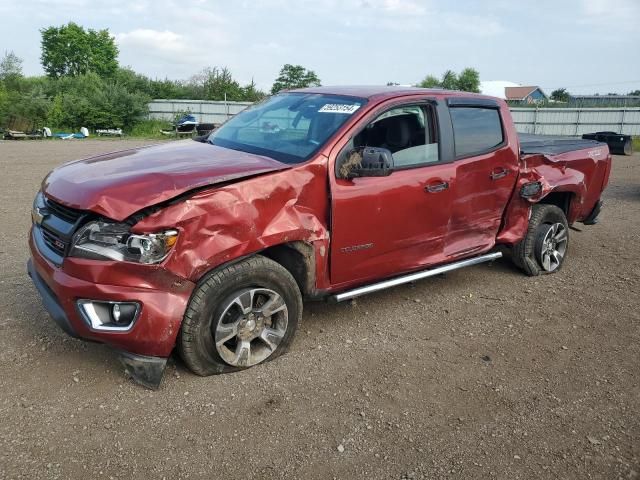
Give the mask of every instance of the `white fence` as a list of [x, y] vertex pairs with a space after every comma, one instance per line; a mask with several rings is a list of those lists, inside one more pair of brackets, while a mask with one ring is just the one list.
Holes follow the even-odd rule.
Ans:
[[149, 103], [149, 118], [154, 119], [172, 121], [175, 119], [176, 114], [187, 112], [195, 116], [200, 123], [214, 123], [219, 124], [241, 111], [251, 104], [250, 102], [232, 102], [216, 101], [194, 100], [170, 100], [158, 99]]
[[[640, 136], [640, 108], [532, 108], [512, 107], [511, 112], [517, 130], [522, 133], [530, 133], [546, 135], [580, 136], [584, 133], [590, 133], [598, 131], [612, 131], [618, 133]], [[235, 102], [192, 100], [153, 100], [149, 105], [149, 118], [173, 121], [177, 113], [188, 112], [195, 116], [200, 123], [221, 123], [252, 104], [248, 102]]]
[[518, 132], [547, 135], [580, 136], [585, 133], [590, 133], [600, 131], [612, 131], [617, 133], [637, 136], [640, 135], [640, 108], [519, 108], [515, 107], [510, 109]]

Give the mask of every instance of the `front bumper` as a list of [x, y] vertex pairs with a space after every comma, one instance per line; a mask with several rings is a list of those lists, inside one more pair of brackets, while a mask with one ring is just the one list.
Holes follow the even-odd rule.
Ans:
[[44, 307], [52, 318], [64, 332], [73, 337], [78, 337], [70, 321], [56, 296], [44, 281], [42, 278], [35, 270], [32, 259], [29, 259], [27, 263], [27, 271], [41, 297]]
[[[57, 324], [67, 333], [75, 337], [107, 344], [126, 353], [128, 359], [137, 357], [144, 364], [157, 366], [151, 357], [159, 357], [165, 362], [172, 352], [188, 302], [195, 285], [191, 282], [172, 274], [160, 266], [140, 265], [124, 262], [98, 261], [66, 257], [59, 267], [43, 257], [36, 246], [35, 235], [32, 231], [29, 241], [31, 256], [27, 266], [29, 274], [42, 298], [44, 306]], [[138, 318], [132, 328], [126, 332], [95, 331], [84, 319], [77, 307], [77, 299], [120, 302], [135, 301], [141, 305]], [[127, 366], [132, 366], [130, 361]]]

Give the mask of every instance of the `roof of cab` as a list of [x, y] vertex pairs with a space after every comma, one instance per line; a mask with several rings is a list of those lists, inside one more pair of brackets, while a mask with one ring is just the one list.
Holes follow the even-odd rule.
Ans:
[[451, 91], [440, 89], [428, 89], [415, 87], [397, 86], [323, 86], [319, 87], [314, 87], [292, 90], [288, 92], [299, 93], [306, 93], [329, 94], [356, 97], [370, 99], [374, 97], [385, 97], [390, 98], [398, 96], [425, 94], [446, 94], [450, 96], [466, 95], [473, 96], [480, 96], [480, 95], [467, 92]]

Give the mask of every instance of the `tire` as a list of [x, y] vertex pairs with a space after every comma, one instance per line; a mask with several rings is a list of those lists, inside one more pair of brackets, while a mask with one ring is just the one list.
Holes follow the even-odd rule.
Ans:
[[185, 313], [178, 340], [178, 351], [189, 369], [197, 375], [205, 376], [233, 372], [275, 359], [287, 350], [301, 320], [303, 307], [301, 293], [294, 278], [284, 267], [270, 259], [258, 255], [214, 271], [203, 279], [196, 288]]
[[511, 249], [511, 257], [514, 264], [529, 276], [554, 273], [560, 270], [567, 256], [569, 243], [569, 231], [567, 219], [563, 211], [555, 205], [543, 204], [538, 204], [533, 206], [526, 237]]

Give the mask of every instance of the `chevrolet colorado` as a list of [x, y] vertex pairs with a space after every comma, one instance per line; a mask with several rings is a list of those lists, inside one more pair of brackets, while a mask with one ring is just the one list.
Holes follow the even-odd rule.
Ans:
[[133, 379], [152, 389], [159, 387], [167, 359], [176, 347], [188, 367], [198, 375], [232, 372], [276, 358], [287, 349], [302, 318], [303, 298], [341, 301], [392, 286], [501, 257], [505, 251], [528, 276], [558, 272], [569, 252], [569, 227], [575, 222], [595, 224], [602, 204], [600, 198], [608, 180], [612, 160], [606, 145], [592, 140], [519, 138], [504, 100], [460, 92], [394, 87], [320, 87], [280, 93], [238, 114], [201, 141], [185, 140], [101, 155], [59, 166], [46, 177], [33, 203], [28, 271], [52, 318], [70, 335], [115, 346]]

